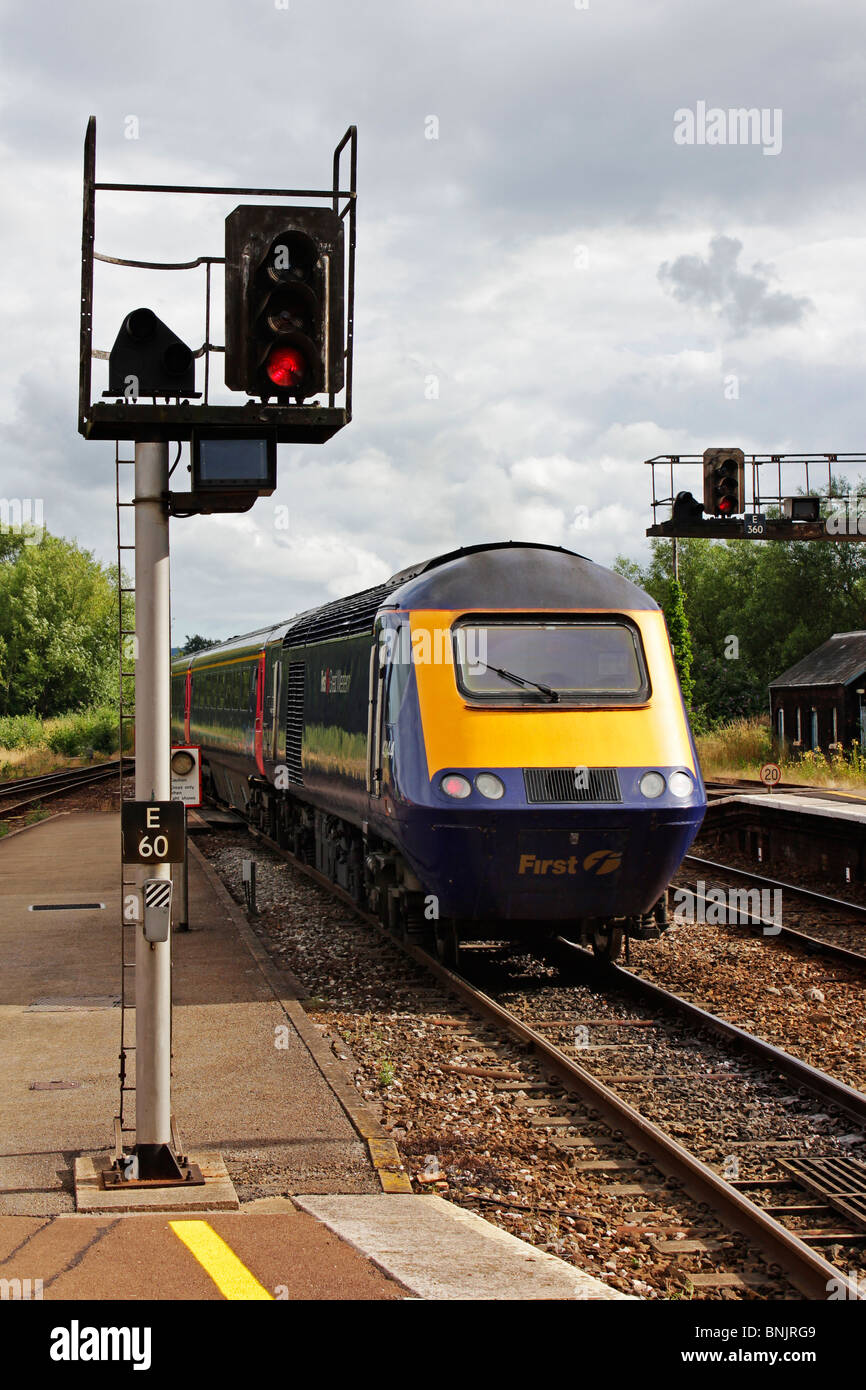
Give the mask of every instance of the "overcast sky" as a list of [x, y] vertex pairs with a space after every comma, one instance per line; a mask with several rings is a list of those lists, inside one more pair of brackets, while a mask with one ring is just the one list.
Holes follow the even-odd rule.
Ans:
[[[587, 0], [473, 0], [164, 0], [2, 3], [0, 155], [3, 175], [0, 494], [43, 499], [46, 527], [113, 559], [113, 445], [84, 441], [75, 433], [82, 148], [87, 116], [97, 115], [97, 174], [102, 180], [312, 187], [329, 184], [332, 149], [351, 122], [360, 130], [354, 421], [325, 447], [280, 447], [278, 492], [245, 515], [172, 522], [173, 634], [231, 635], [378, 581], [407, 564], [463, 544], [510, 538], [563, 544], [602, 562], [648, 554], [649, 455], [737, 443], [748, 451], [853, 450], [863, 446], [866, 87], [866, 11], [847, 0]], [[106, 255], [176, 260], [223, 252], [223, 219], [238, 200], [99, 197], [95, 246]], [[196, 347], [202, 342], [202, 272], [153, 275], [97, 268], [95, 347], [109, 349], [125, 311], [148, 303]], [[763, 110], [757, 143], [721, 143], [712, 110]], [[289, 506], [289, 528], [274, 526], [278, 505]], [[106, 385], [95, 363], [94, 394]]]

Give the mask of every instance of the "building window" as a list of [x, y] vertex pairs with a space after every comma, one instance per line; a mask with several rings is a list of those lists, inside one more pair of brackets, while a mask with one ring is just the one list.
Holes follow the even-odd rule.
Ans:
[[784, 741], [785, 731], [784, 708], [780, 706], [778, 709], [777, 714], [778, 736], [780, 743]]
[[796, 710], [796, 727], [797, 743], [802, 744], [802, 716], [801, 707], [798, 706]]
[[813, 707], [811, 710], [811, 727], [810, 731], [811, 739], [811, 748], [816, 750], [819, 746], [819, 738], [818, 715], [817, 709]]
[[832, 712], [832, 738], [834, 744], [838, 743], [838, 714], [837, 707], [834, 706]]

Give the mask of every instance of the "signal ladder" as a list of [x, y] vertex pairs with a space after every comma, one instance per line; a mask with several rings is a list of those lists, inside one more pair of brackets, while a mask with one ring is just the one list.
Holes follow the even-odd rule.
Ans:
[[[135, 550], [134, 537], [134, 473], [132, 490], [133, 497], [121, 498], [129, 490], [125, 479], [121, 480], [121, 468], [134, 466], [134, 459], [121, 458], [119, 440], [115, 452], [116, 527], [118, 592], [118, 689], [120, 751], [119, 794], [121, 810], [124, 802], [124, 751], [130, 726], [134, 732], [135, 708], [134, 683], [129, 694], [129, 682], [134, 680], [135, 628], [125, 627], [124, 595], [132, 595], [134, 605], [135, 583], [124, 582], [130, 577], [124, 574], [123, 559], [131, 553], [134, 568]], [[116, 1143], [121, 1148], [124, 1133], [135, 1133], [135, 1123], [125, 1123], [126, 1095], [135, 1092], [135, 1085], [126, 1084], [129, 1070], [134, 1080], [134, 1006], [135, 1000], [134, 977], [134, 933], [130, 933], [124, 917], [124, 908], [128, 889], [137, 893], [139, 886], [135, 878], [127, 878], [128, 866], [121, 864], [121, 1017], [119, 1063], [119, 1113], [115, 1120]], [[132, 542], [128, 539], [130, 529], [123, 526], [124, 513], [127, 508], [133, 513]], [[132, 935], [133, 957], [128, 959], [128, 939]]]

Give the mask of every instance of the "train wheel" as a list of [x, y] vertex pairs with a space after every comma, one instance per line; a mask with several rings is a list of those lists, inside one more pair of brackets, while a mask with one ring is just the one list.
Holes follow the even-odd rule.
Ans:
[[402, 934], [403, 941], [426, 948], [429, 943], [430, 933], [430, 924], [424, 917], [423, 909], [412, 905], [407, 908], [405, 912]]
[[456, 925], [452, 920], [435, 920], [434, 928], [435, 955], [440, 964], [449, 969], [456, 970], [459, 966], [459, 941]]
[[620, 957], [624, 938], [624, 929], [615, 927], [604, 930], [595, 930], [592, 939], [592, 948], [596, 959], [606, 962], [612, 962]]

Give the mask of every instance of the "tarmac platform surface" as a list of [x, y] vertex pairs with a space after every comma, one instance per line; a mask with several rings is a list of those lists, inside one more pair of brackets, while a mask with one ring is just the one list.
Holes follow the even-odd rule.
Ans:
[[[120, 894], [119, 815], [82, 812], [56, 815], [0, 842], [0, 1297], [163, 1299], [530, 1299], [622, 1299], [614, 1289], [439, 1198], [414, 1194], [387, 1154], [392, 1145], [295, 997], [292, 978], [275, 967], [222, 885], [195, 851], [189, 865], [190, 932], [173, 933], [173, 1108], [192, 1157], [218, 1176], [230, 1199], [207, 1206], [216, 1188], [198, 1189], [198, 1210], [171, 1210], [150, 1190], [118, 1212], [98, 1206], [96, 1170], [108, 1160], [118, 1099], [117, 1059], [120, 1035]], [[73, 1170], [86, 1167], [91, 1177], [79, 1183], [77, 1211]], [[37, 1280], [39, 1293], [20, 1292]]]
[[[118, 1102], [120, 955], [119, 816], [80, 813], [56, 818], [0, 841], [0, 1056], [0, 1210], [47, 1214], [75, 1210], [69, 1177], [69, 1152], [91, 1153], [111, 1147]], [[220, 1152], [239, 1195], [253, 1197], [283, 1192], [372, 1192], [381, 1190], [365, 1146], [285, 1012], [198, 861], [191, 857], [189, 872], [190, 932], [173, 934], [173, 1106], [183, 1141], [198, 1152]], [[104, 909], [29, 911], [31, 905], [102, 902]], [[69, 1089], [31, 1090], [32, 1084], [72, 1083]], [[286, 981], [280, 990], [294, 997]]]

